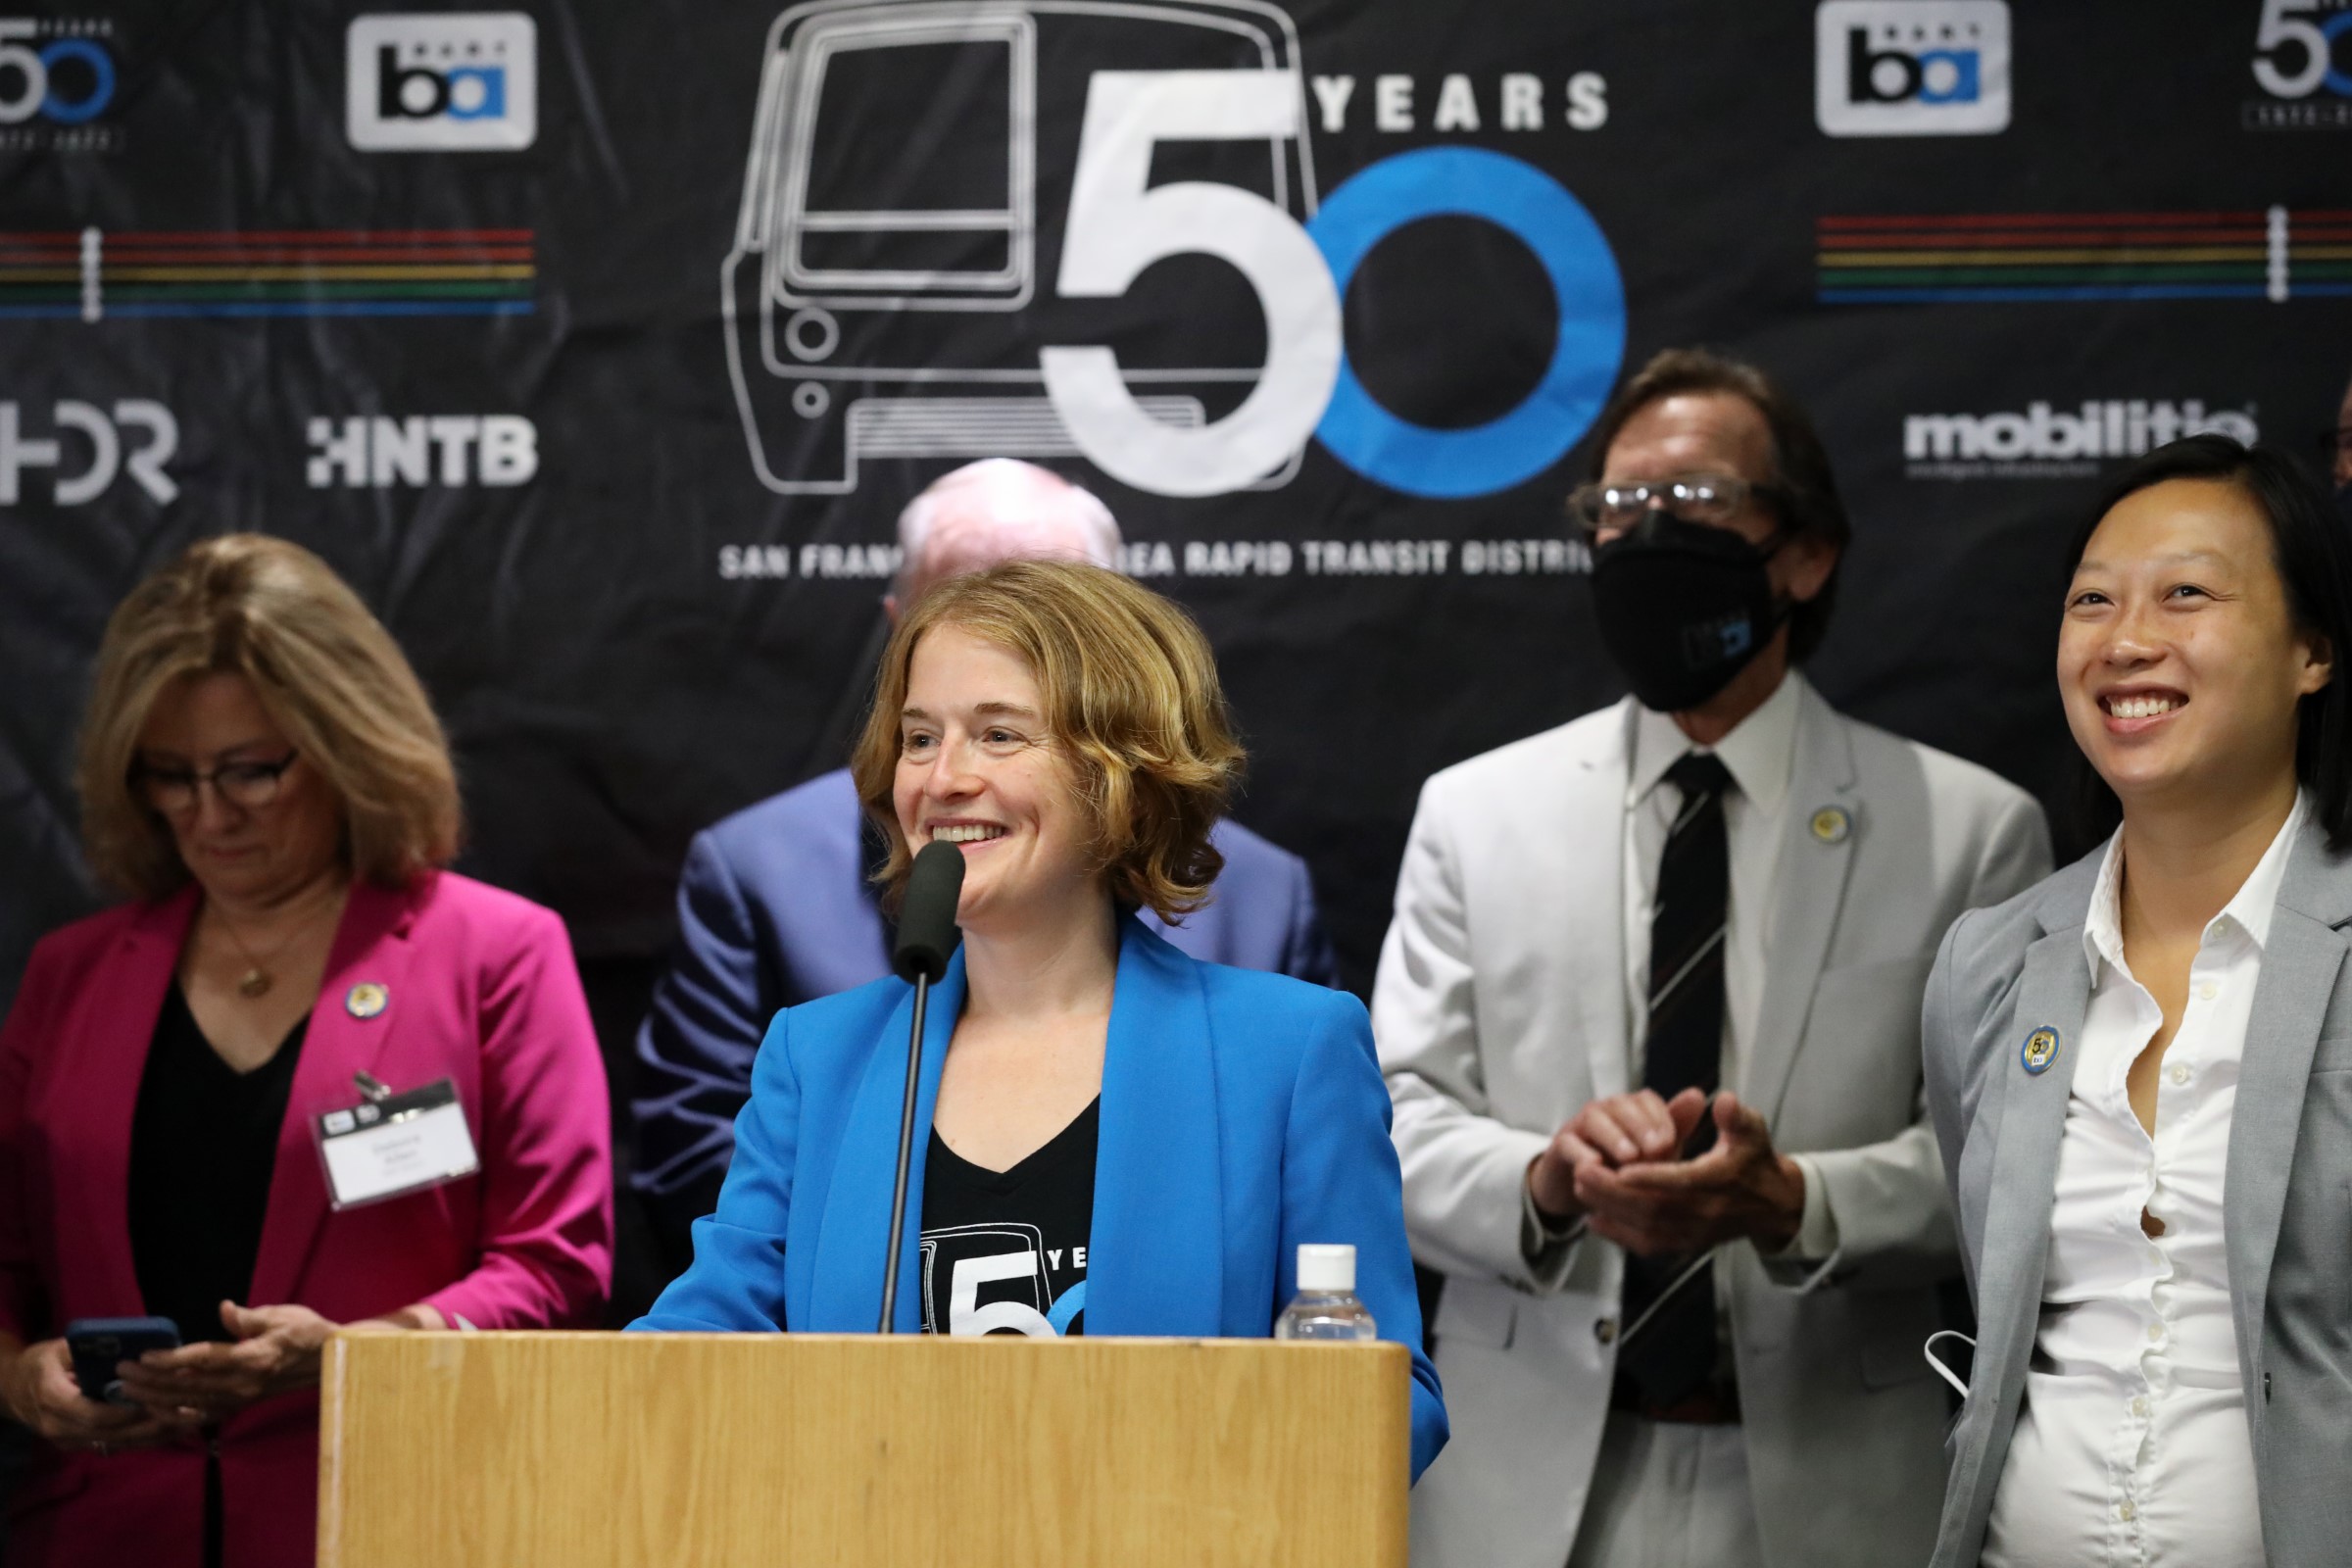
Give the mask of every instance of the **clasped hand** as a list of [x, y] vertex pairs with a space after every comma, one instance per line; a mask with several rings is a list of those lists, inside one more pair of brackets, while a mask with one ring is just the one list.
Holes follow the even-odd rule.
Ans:
[[1804, 1178], [1799, 1166], [1775, 1151], [1763, 1116], [1728, 1092], [1716, 1095], [1711, 1108], [1718, 1139], [1704, 1153], [1686, 1159], [1679, 1154], [1709, 1108], [1706, 1094], [1691, 1087], [1667, 1100], [1648, 1089], [1592, 1101], [1562, 1126], [1528, 1168], [1528, 1188], [1539, 1211], [1563, 1221], [1582, 1215], [1592, 1232], [1642, 1256], [1690, 1253], [1745, 1237], [1770, 1251], [1785, 1248], [1796, 1235], [1803, 1215]]

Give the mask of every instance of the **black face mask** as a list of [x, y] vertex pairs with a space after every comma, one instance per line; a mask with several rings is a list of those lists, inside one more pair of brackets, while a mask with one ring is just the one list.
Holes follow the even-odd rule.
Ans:
[[1601, 641], [1639, 701], [1653, 710], [1669, 712], [1692, 710], [1715, 696], [1761, 652], [1788, 612], [1775, 598], [1766, 565], [1780, 545], [1762, 549], [1729, 529], [1693, 523], [1655, 510], [1636, 527], [1594, 549], [1591, 579]]

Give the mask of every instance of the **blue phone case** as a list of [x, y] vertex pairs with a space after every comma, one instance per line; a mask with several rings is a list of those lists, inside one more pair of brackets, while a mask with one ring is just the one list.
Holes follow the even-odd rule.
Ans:
[[80, 1318], [68, 1323], [65, 1335], [78, 1387], [86, 1399], [126, 1404], [115, 1368], [120, 1361], [135, 1358], [148, 1350], [176, 1348], [182, 1341], [175, 1322], [161, 1317]]

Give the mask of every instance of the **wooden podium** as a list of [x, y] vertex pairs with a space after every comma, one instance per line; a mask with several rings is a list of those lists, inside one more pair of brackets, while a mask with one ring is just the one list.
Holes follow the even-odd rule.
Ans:
[[1092, 1564], [1111, 1568], [1404, 1568], [1410, 1356], [1399, 1345], [1285, 1345], [1262, 1341], [947, 1339], [930, 1337], [440, 1333], [337, 1336], [327, 1348], [321, 1386], [319, 1568], [1046, 1568]]

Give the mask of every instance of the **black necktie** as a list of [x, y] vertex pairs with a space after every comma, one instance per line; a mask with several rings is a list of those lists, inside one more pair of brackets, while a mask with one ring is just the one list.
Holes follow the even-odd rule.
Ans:
[[[1729, 894], [1728, 844], [1721, 801], [1731, 778], [1718, 758], [1693, 754], [1684, 756], [1665, 775], [1680, 792], [1680, 806], [1660, 858], [1652, 918], [1643, 1085], [1667, 1100], [1693, 1086], [1712, 1096], [1718, 1085], [1725, 1007], [1724, 966]], [[1633, 1381], [1642, 1405], [1669, 1405], [1697, 1392], [1711, 1380], [1717, 1362], [1717, 1329], [1711, 1265], [1706, 1265], [1663, 1305], [1620, 1356], [1619, 1374]], [[1630, 1329], [1695, 1259], [1688, 1256], [1638, 1257], [1628, 1254], [1622, 1306], [1623, 1321]], [[1715, 1132], [1710, 1118], [1702, 1121], [1690, 1145], [1694, 1152], [1711, 1146]]]

